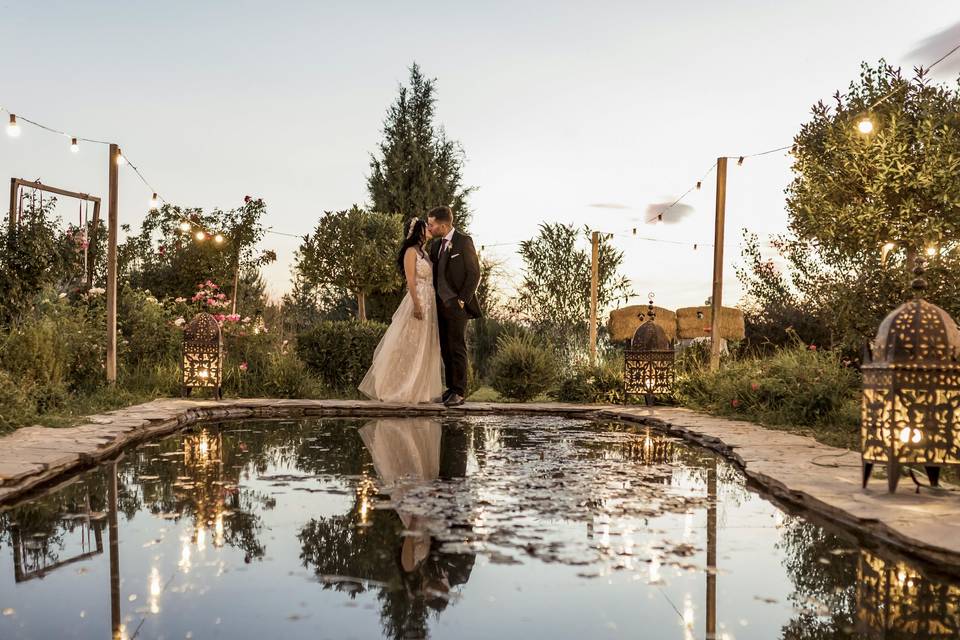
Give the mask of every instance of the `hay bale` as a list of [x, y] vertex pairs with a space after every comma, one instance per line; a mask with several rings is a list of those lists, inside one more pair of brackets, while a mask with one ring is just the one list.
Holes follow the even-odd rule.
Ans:
[[[701, 337], [710, 337], [710, 330], [712, 318], [712, 309], [708, 306], [680, 308], [676, 311], [677, 333], [680, 339], [689, 339]], [[742, 340], [745, 336], [745, 327], [743, 314], [741, 310], [735, 308], [721, 307], [720, 326], [720, 338], [728, 340]], [[702, 312], [702, 318], [697, 317], [698, 312]]]
[[[647, 317], [648, 305], [632, 305], [611, 311], [607, 325], [611, 341], [617, 343], [630, 340], [638, 328]], [[655, 323], [661, 327], [670, 341], [675, 340], [677, 332], [676, 316], [673, 311], [655, 306]]]

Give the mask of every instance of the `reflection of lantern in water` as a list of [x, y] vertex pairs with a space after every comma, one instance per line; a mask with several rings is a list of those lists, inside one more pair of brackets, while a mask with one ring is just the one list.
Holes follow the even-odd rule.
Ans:
[[941, 466], [960, 464], [960, 333], [955, 322], [943, 309], [920, 298], [919, 293], [925, 287], [921, 268], [918, 264], [914, 286], [918, 296], [894, 310], [882, 322], [871, 348], [871, 359], [863, 365], [863, 387], [861, 433], [863, 472], [863, 487], [867, 485], [874, 463], [886, 464], [889, 492], [895, 491], [903, 464], [919, 464], [925, 466], [932, 485], [938, 485]]
[[960, 587], [945, 582], [941, 583], [928, 577], [915, 568], [903, 562], [886, 560], [861, 549], [858, 565], [857, 596], [857, 613], [858, 631], [870, 638], [904, 638], [945, 639], [960, 637]]
[[217, 398], [222, 397], [221, 385], [223, 354], [220, 326], [213, 316], [207, 313], [199, 313], [184, 327], [183, 352], [181, 363], [182, 377], [182, 395], [188, 395], [193, 388], [212, 388]]
[[625, 400], [632, 395], [643, 395], [648, 405], [652, 404], [655, 396], [668, 396], [672, 390], [674, 371], [674, 350], [665, 332], [655, 321], [652, 293], [647, 318], [636, 331], [630, 344], [624, 352], [624, 390]]
[[157, 614], [159, 611], [159, 597], [161, 593], [161, 588], [159, 571], [156, 567], [152, 567], [148, 586], [149, 602], [149, 609], [152, 614]]
[[358, 504], [359, 524], [362, 526], [369, 524], [369, 511], [371, 507], [371, 496], [375, 493], [376, 489], [372, 478], [364, 474], [358, 484], [357, 488]]

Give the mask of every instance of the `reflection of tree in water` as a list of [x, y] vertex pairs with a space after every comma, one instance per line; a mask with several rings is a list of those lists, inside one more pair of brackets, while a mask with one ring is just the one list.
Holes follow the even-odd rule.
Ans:
[[850, 553], [851, 544], [822, 528], [798, 517], [788, 516], [784, 522], [778, 548], [784, 552], [784, 567], [794, 586], [790, 599], [798, 614], [781, 630], [784, 640], [824, 640], [849, 637], [854, 627], [856, 607], [856, 586], [857, 577], [856, 554]]
[[70, 541], [93, 530], [100, 535], [104, 527], [106, 486], [104, 474], [91, 473], [84, 475], [55, 491], [29, 501], [16, 504], [0, 512], [0, 541], [13, 548], [15, 544], [21, 544], [26, 554], [22, 560], [26, 566], [40, 569], [54, 565], [67, 558], [60, 557]]

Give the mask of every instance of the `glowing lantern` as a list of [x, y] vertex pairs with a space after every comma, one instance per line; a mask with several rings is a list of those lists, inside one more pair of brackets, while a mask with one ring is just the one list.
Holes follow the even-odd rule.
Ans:
[[184, 396], [189, 395], [193, 388], [213, 388], [216, 398], [223, 398], [221, 388], [223, 353], [220, 326], [211, 314], [200, 312], [185, 326], [184, 333], [182, 363], [182, 392]]
[[656, 396], [670, 396], [674, 378], [674, 365], [675, 355], [673, 347], [663, 328], [656, 324], [652, 293], [648, 308], [647, 318], [636, 331], [624, 355], [624, 390], [625, 402], [632, 395], [643, 395], [647, 404], [651, 406]]

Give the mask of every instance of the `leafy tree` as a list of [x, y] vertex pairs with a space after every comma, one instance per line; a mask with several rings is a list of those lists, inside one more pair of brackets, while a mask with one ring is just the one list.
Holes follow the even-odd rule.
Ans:
[[371, 173], [368, 179], [368, 188], [372, 210], [388, 213], [400, 213], [404, 219], [422, 215], [432, 207], [444, 204], [453, 207], [459, 228], [467, 228], [471, 216], [466, 200], [473, 188], [462, 186], [463, 152], [459, 143], [448, 139], [442, 127], [435, 124], [435, 80], [424, 77], [418, 65], [414, 63], [410, 69], [409, 86], [401, 86], [396, 100], [389, 109], [383, 128], [383, 137], [376, 155], [371, 155]]
[[0, 245], [5, 249], [0, 255], [0, 320], [4, 323], [14, 322], [30, 312], [36, 299], [43, 290], [49, 288], [61, 292], [76, 289], [85, 283], [83, 263], [84, 242], [89, 241], [76, 227], [62, 228], [62, 221], [54, 213], [56, 200], [50, 197], [41, 206], [31, 201], [26, 203], [20, 220], [12, 234], [6, 220], [0, 229]]
[[[813, 118], [800, 129], [793, 146], [795, 178], [787, 190], [790, 228], [800, 239], [812, 241], [827, 261], [879, 253], [886, 242], [897, 243], [896, 252], [918, 252], [929, 244], [955, 240], [960, 226], [960, 182], [956, 178], [960, 165], [960, 92], [931, 83], [922, 68], [909, 80], [899, 70], [881, 61], [876, 69], [864, 63], [859, 81], [850, 84], [847, 94], [837, 92], [833, 109], [820, 101], [813, 107]], [[861, 133], [855, 123], [869, 117], [874, 127], [870, 134]]]
[[349, 291], [357, 299], [357, 318], [366, 321], [366, 297], [372, 293], [392, 291], [401, 285], [401, 278], [393, 258], [403, 238], [401, 215], [373, 213], [354, 205], [351, 209], [337, 212], [327, 212], [319, 221], [313, 233], [305, 237], [295, 256], [295, 276], [307, 290], [318, 291], [331, 286]]
[[[786, 261], [784, 272], [762, 258], [755, 236], [745, 249], [746, 264], [737, 272], [746, 288], [746, 318], [754, 340], [782, 343], [788, 339], [786, 329], [794, 328], [806, 342], [841, 347], [856, 357], [867, 339], [872, 338], [882, 318], [908, 296], [916, 256], [931, 248], [926, 278], [929, 284], [924, 296], [956, 316], [960, 309], [960, 258], [955, 250], [960, 219], [960, 182], [954, 178], [960, 165], [960, 92], [930, 83], [923, 69], [907, 80], [900, 71], [882, 62], [875, 68], [865, 64], [859, 81], [851, 84], [846, 94], [837, 93], [833, 108], [817, 102], [810, 121], [803, 126], [794, 141], [794, 179], [786, 191], [790, 233], [773, 239], [772, 245]], [[866, 117], [874, 124], [872, 133], [861, 133], [857, 124]]]
[[[517, 296], [512, 305], [512, 310], [540, 333], [551, 337], [560, 355], [569, 363], [584, 349], [589, 328], [591, 277], [591, 255], [588, 249], [591, 232], [589, 228], [578, 230], [574, 226], [557, 223], [542, 223], [537, 237], [523, 242], [519, 251], [524, 263], [523, 279]], [[619, 273], [624, 254], [612, 246], [609, 236], [601, 234], [598, 253], [598, 316], [613, 301], [631, 293], [630, 282]], [[585, 245], [577, 240], [587, 240]]]
[[[233, 288], [240, 290], [240, 304], [261, 297], [263, 284], [259, 279], [259, 268], [275, 260], [276, 256], [272, 250], [259, 251], [258, 246], [266, 231], [260, 221], [267, 211], [263, 200], [246, 197], [243, 206], [226, 211], [216, 209], [208, 213], [198, 208], [184, 208], [167, 204], [146, 214], [138, 235], [129, 237], [118, 249], [119, 270], [135, 287], [149, 290], [159, 298], [192, 295], [198, 283], [209, 279], [225, 287], [231, 284], [231, 297], [238, 298]], [[186, 222], [191, 226], [189, 232], [180, 228]], [[218, 233], [224, 238], [222, 242], [215, 241]], [[197, 240], [197, 233], [204, 234], [203, 239]]]

